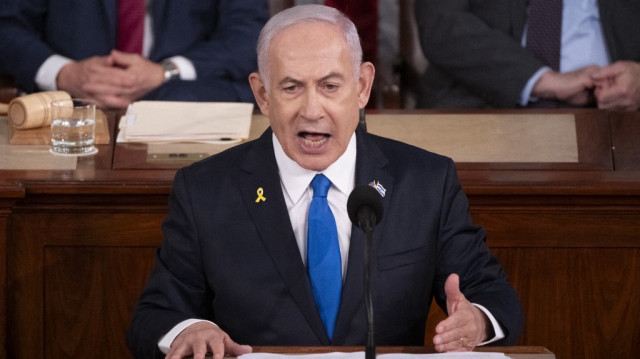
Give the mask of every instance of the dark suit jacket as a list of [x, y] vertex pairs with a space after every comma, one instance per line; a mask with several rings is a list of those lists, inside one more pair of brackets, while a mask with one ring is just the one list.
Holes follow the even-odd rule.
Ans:
[[[222, 90], [212, 89], [218, 94], [232, 94], [240, 100], [253, 101], [247, 78], [249, 73], [257, 69], [255, 48], [259, 32], [269, 16], [268, 0], [153, 0], [152, 7], [154, 46], [149, 56], [150, 60], [158, 62], [175, 55], [185, 56], [192, 61], [196, 69], [199, 81], [189, 81], [195, 84], [195, 95], [207, 97], [207, 83], [216, 82], [216, 86], [225, 86]], [[0, 5], [0, 73], [10, 74], [15, 78], [18, 86], [29, 92], [38, 91], [34, 81], [37, 70], [46, 59], [53, 54], [59, 54], [79, 61], [95, 55], [106, 55], [115, 47], [117, 36], [117, 0], [1, 0]], [[179, 81], [180, 85], [170, 84], [174, 87], [186, 85]]]
[[[528, 0], [416, 0], [415, 14], [423, 52], [429, 61], [429, 65], [422, 79], [418, 107], [435, 108], [451, 108], [516, 107], [526, 83], [544, 64], [520, 46], [527, 17]], [[604, 37], [612, 61], [625, 60], [640, 62], [640, 2], [625, 0], [600, 0], [599, 5]]]
[[[354, 226], [352, 232], [347, 271], [333, 341], [329, 341], [315, 305], [307, 274], [298, 249], [283, 196], [272, 144], [272, 133], [269, 128], [258, 140], [239, 146], [178, 171], [170, 199], [169, 215], [163, 225], [165, 237], [147, 286], [135, 309], [128, 337], [128, 345], [136, 357], [152, 357], [157, 350], [157, 341], [180, 321], [190, 318], [205, 318], [214, 321], [238, 343], [254, 345], [362, 345], [366, 343], [367, 326], [363, 295], [363, 232]], [[462, 291], [470, 301], [486, 306], [505, 329], [506, 338], [496, 344], [513, 344], [523, 327], [522, 312], [516, 292], [507, 282], [500, 265], [486, 247], [484, 231], [473, 225], [469, 216], [467, 199], [462, 190], [452, 160], [395, 141], [357, 132], [356, 186], [378, 180], [386, 189], [384, 217], [374, 231], [372, 288], [377, 345], [423, 345], [426, 321], [432, 297], [445, 309], [444, 283], [449, 273], [460, 274]], [[256, 203], [257, 188], [263, 188], [266, 201]]]

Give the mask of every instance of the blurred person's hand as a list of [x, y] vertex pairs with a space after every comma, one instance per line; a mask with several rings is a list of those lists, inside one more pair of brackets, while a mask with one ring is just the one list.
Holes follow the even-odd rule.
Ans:
[[137, 54], [125, 53], [114, 49], [109, 56], [112, 61], [114, 66], [124, 69], [127, 76], [119, 85], [121, 90], [120, 96], [127, 98], [131, 101], [137, 100], [164, 83], [164, 70], [162, 66], [147, 59]]
[[640, 109], [640, 63], [628, 61], [618, 61], [608, 66], [602, 67], [591, 75], [595, 84], [595, 94], [599, 108], [613, 110], [625, 110], [634, 111]]
[[142, 97], [159, 86], [164, 82], [164, 71], [161, 65], [152, 62], [136, 54], [129, 54], [114, 50], [109, 56], [101, 57], [92, 57], [86, 60], [71, 62], [63, 67], [57, 77], [57, 86], [59, 90], [67, 91], [74, 97], [89, 98], [95, 101], [98, 107], [105, 108], [125, 108], [132, 102]]
[[593, 92], [594, 84], [592, 74], [600, 68], [596, 65], [591, 65], [570, 72], [562, 73], [554, 71], [549, 71], [543, 74], [534, 86], [531, 93], [531, 97], [536, 97], [542, 99], [549, 99], [556, 100], [577, 106], [588, 106], [594, 102]]
[[60, 71], [56, 80], [58, 89], [68, 92], [72, 97], [93, 99], [97, 106], [103, 108], [124, 108], [131, 102], [127, 99], [119, 96], [120, 90], [119, 82], [125, 81], [127, 75], [124, 70], [113, 66], [113, 60], [109, 57], [101, 57], [95, 56], [84, 60], [71, 62], [63, 67]]

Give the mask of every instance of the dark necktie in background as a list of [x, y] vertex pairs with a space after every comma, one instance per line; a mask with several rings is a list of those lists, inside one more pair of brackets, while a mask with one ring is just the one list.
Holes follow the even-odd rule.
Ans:
[[328, 204], [327, 197], [328, 191], [331, 186], [331, 181], [322, 174], [317, 174], [312, 181], [313, 197], [309, 208], [307, 242], [307, 260], [309, 276], [311, 281], [315, 301], [330, 341], [333, 337], [334, 327], [340, 301], [342, 278], [341, 259], [335, 219]]
[[118, 0], [118, 24], [117, 45], [117, 49], [125, 52], [142, 54], [142, 49], [144, 30], [145, 8], [145, 0]]
[[562, 0], [531, 0], [528, 9], [528, 23], [526, 47], [555, 71], [559, 71], [560, 65], [560, 54], [562, 23], [562, 11], [563, 9]]

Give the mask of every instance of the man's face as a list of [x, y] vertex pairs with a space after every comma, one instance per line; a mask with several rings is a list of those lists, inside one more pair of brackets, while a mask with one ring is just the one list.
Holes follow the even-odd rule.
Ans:
[[358, 123], [359, 109], [365, 106], [368, 100], [374, 73], [373, 65], [366, 63], [361, 66], [361, 76], [356, 80], [355, 73], [344, 37], [335, 26], [322, 22], [293, 25], [282, 31], [273, 38], [269, 52], [269, 91], [265, 89], [262, 81], [257, 74], [252, 74], [250, 78], [253, 91], [263, 114], [269, 117], [272, 128], [287, 155], [304, 168], [317, 171], [323, 171], [343, 154]]

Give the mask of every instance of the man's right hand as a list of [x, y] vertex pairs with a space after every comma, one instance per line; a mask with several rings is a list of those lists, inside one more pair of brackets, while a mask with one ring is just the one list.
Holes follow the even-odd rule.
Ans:
[[596, 65], [591, 65], [570, 72], [562, 73], [551, 71], [544, 73], [532, 88], [531, 97], [537, 97], [543, 99], [551, 99], [556, 100], [577, 106], [586, 106], [592, 104], [595, 100], [593, 94], [594, 82], [591, 75], [600, 68]]
[[194, 359], [203, 359], [207, 353], [212, 353], [214, 359], [222, 359], [225, 354], [232, 356], [237, 356], [251, 352], [252, 348], [247, 345], [241, 345], [234, 342], [229, 336], [217, 326], [209, 322], [197, 322], [184, 329], [173, 341], [170, 349], [165, 358], [168, 359], [181, 359], [188, 355], [192, 355]]
[[67, 91], [71, 96], [81, 98], [88, 98], [94, 100], [97, 106], [103, 108], [126, 108], [131, 100], [121, 95], [123, 83], [127, 83], [129, 76], [125, 70], [114, 66], [113, 60], [109, 57], [101, 57], [95, 56], [84, 60], [72, 62], [64, 66], [58, 74], [56, 81], [58, 90]]

